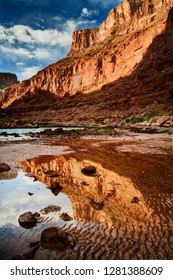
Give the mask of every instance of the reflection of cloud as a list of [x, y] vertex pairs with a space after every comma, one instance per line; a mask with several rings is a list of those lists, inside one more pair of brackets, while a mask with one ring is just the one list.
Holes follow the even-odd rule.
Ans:
[[[56, 197], [52, 194], [50, 190], [46, 188], [44, 184], [39, 182], [33, 182], [31, 178], [27, 177], [21, 172], [19, 172], [19, 175], [16, 180], [6, 181], [3, 182], [3, 188], [0, 189], [0, 214], [1, 212], [0, 219], [0, 227], [4, 226], [10, 223], [14, 225], [18, 226], [18, 217], [23, 213], [28, 211], [35, 212], [39, 212], [41, 209], [46, 207], [51, 204], [63, 207], [62, 208], [62, 211], [70, 213], [72, 216], [72, 209], [70, 201], [67, 196], [61, 193]], [[29, 191], [35, 193], [32, 197], [28, 195]], [[54, 215], [57, 219], [59, 217]]]

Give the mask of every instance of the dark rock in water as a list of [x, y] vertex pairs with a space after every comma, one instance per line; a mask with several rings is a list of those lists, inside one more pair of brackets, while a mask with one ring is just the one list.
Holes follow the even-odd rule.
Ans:
[[59, 183], [55, 182], [53, 182], [50, 187], [51, 188], [51, 192], [56, 196], [58, 195], [63, 188], [62, 187]]
[[52, 170], [47, 170], [43, 172], [45, 173], [44, 174], [48, 175], [50, 178], [58, 177], [59, 175], [56, 171]]
[[34, 245], [36, 246], [33, 246], [27, 250], [25, 251], [23, 255], [25, 259], [33, 259], [35, 255], [35, 254], [37, 251], [39, 247], [39, 242], [36, 242], [38, 243]]
[[30, 196], [34, 195], [34, 193], [30, 192], [28, 192], [29, 197]]
[[71, 218], [67, 213], [63, 213], [59, 216], [62, 220], [67, 221], [73, 220], [72, 216]]
[[21, 136], [17, 133], [13, 133], [9, 135], [16, 137], [20, 137]]
[[138, 203], [139, 202], [139, 198], [135, 196], [134, 198], [133, 196], [133, 200], [132, 198], [131, 203]]
[[69, 235], [60, 228], [58, 227], [51, 227], [44, 230], [43, 231], [41, 235], [41, 239], [40, 243], [41, 247], [48, 249], [54, 249], [59, 250], [61, 251], [66, 249], [69, 247], [71, 247], [71, 243], [69, 237]]
[[63, 133], [63, 129], [62, 128], [58, 128], [54, 130], [53, 133], [55, 134], [59, 134]]
[[0, 132], [0, 136], [8, 136], [8, 133], [6, 132], [2, 132], [1, 134]]
[[89, 202], [93, 209], [94, 208], [96, 210], [102, 210], [104, 206], [104, 202], [96, 199], [91, 199], [90, 202]]
[[61, 207], [60, 206], [50, 205], [41, 210], [39, 211], [43, 214], [48, 214], [52, 212], [57, 212], [61, 210]]
[[91, 165], [92, 166], [87, 166], [82, 169], [82, 173], [85, 175], [89, 175], [87, 176], [94, 175], [96, 172], [96, 167]]
[[39, 241], [34, 241], [36, 242], [31, 242], [30, 245], [31, 248], [37, 246], [35, 245], [39, 245]]
[[52, 129], [45, 129], [45, 130], [41, 132], [41, 134], [48, 135], [52, 135], [53, 133]]
[[26, 260], [26, 258], [22, 255], [16, 255], [11, 259], [14, 260]]
[[34, 216], [36, 219], [40, 217], [40, 213], [36, 212], [35, 211]]
[[37, 222], [35, 217], [33, 213], [29, 211], [27, 212], [26, 212], [19, 216], [19, 217], [18, 221], [21, 227], [28, 229], [33, 227], [36, 226], [36, 222]]
[[2, 172], [9, 171], [11, 169], [9, 165], [5, 163], [0, 163], [0, 172]]

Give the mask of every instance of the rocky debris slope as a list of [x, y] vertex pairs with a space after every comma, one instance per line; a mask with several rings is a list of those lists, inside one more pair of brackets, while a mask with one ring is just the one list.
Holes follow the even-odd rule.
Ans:
[[68, 56], [58, 62], [51, 65], [39, 72], [29, 80], [24, 81], [19, 85], [10, 87], [6, 89], [1, 101], [2, 108], [11, 108], [13, 113], [13, 109], [17, 110], [17, 114], [22, 113], [25, 107], [25, 117], [27, 112], [50, 109], [54, 118], [50, 114], [46, 114], [49, 121], [56, 118], [56, 122], [67, 122], [72, 119], [77, 123], [85, 121], [89, 122], [91, 118], [95, 120], [102, 118], [107, 119], [118, 118], [125, 118], [133, 114], [156, 114], [161, 110], [170, 110], [172, 107], [172, 92], [173, 88], [172, 75], [172, 59], [173, 55], [172, 48], [173, 37], [172, 28], [172, 12], [171, 8], [173, 5], [173, 0], [124, 0], [117, 8], [112, 10], [105, 21], [97, 29], [74, 31], [72, 38], [72, 48]]

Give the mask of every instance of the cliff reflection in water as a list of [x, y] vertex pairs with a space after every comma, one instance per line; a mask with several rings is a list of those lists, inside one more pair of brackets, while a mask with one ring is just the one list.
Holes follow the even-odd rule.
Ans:
[[[63, 252], [39, 249], [34, 258], [37, 259], [173, 259], [173, 200], [172, 177], [172, 155], [156, 141], [135, 142], [137, 152], [131, 152], [130, 149], [132, 142], [125, 142], [129, 152], [117, 151], [117, 147], [121, 148], [122, 142], [115, 142], [80, 140], [65, 139], [67, 144], [74, 153], [58, 156], [42, 156], [21, 162], [19, 165], [23, 167], [24, 172], [30, 173], [47, 186], [54, 194], [57, 200], [61, 193], [67, 195], [72, 204], [73, 211], [73, 220], [69, 221], [63, 229], [78, 238], [75, 248]], [[84, 174], [83, 168], [93, 165], [93, 174]], [[148, 154], [139, 152], [144, 147]], [[57, 143], [57, 145], [62, 145], [63, 140]], [[152, 147], [157, 145], [157, 149]], [[58, 186], [57, 190], [53, 189]]]
[[[73, 216], [75, 220], [86, 222], [91, 222], [99, 224], [103, 224], [107, 222], [109, 226], [118, 223], [142, 223], [147, 220], [150, 219], [153, 214], [153, 209], [148, 206], [143, 196], [131, 179], [105, 168], [99, 163], [94, 162], [90, 160], [80, 160], [68, 155], [64, 156], [52, 157], [45, 157], [43, 156], [22, 162], [22, 165], [27, 166], [23, 171], [30, 173], [50, 188], [56, 181], [62, 188], [61, 192], [67, 194], [72, 203], [73, 209]], [[82, 173], [82, 169], [88, 166], [92, 166], [96, 167], [96, 173], [93, 175], [86, 175]], [[51, 178], [46, 171], [51, 171], [58, 173], [58, 176]]]

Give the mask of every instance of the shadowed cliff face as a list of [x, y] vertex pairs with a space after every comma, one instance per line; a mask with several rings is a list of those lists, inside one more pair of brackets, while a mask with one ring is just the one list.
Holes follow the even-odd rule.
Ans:
[[[168, 18], [168, 11], [172, 4], [172, 1], [124, 1], [117, 9], [112, 10], [106, 21], [101, 25], [100, 29], [77, 31], [73, 35], [72, 50], [68, 57], [44, 69], [30, 79], [21, 83], [19, 86], [15, 86], [7, 89], [1, 101], [3, 108], [8, 107], [10, 114], [16, 114], [15, 118], [33, 118], [28, 112], [32, 111], [37, 122], [53, 120], [56, 123], [65, 123], [70, 122], [73, 118], [74, 123], [90, 122], [92, 120], [108, 119], [113, 122], [117, 122], [124, 118], [137, 114], [156, 114], [160, 111], [164, 110], [168, 110], [172, 108], [172, 49], [173, 35], [171, 29], [171, 11]], [[134, 23], [129, 26], [130, 29], [122, 32], [118, 31], [116, 22], [124, 17], [125, 27], [132, 18]], [[108, 31], [108, 37], [98, 42], [97, 39], [97, 32], [100, 32], [104, 30], [103, 34]], [[79, 47], [82, 51], [74, 52]], [[112, 28], [110, 25], [109, 21], [113, 23]], [[123, 28], [119, 21], [118, 26]], [[48, 110], [45, 115], [45, 108]], [[115, 21], [113, 19], [116, 13]], [[41, 111], [44, 113], [40, 116]]]

